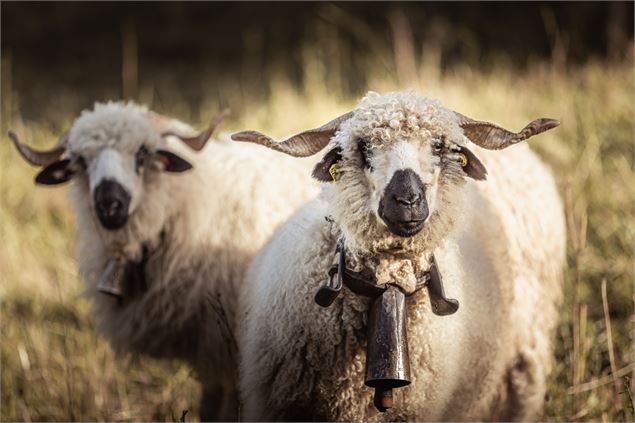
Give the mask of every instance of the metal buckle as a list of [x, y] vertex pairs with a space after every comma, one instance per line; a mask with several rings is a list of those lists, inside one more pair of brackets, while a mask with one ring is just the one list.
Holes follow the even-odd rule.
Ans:
[[329, 279], [326, 285], [319, 288], [314, 298], [315, 302], [322, 307], [327, 307], [331, 305], [340, 293], [343, 285], [343, 274], [345, 267], [345, 261], [344, 242], [343, 238], [340, 238], [337, 243], [335, 256], [338, 256], [338, 263], [330, 268], [328, 273]]

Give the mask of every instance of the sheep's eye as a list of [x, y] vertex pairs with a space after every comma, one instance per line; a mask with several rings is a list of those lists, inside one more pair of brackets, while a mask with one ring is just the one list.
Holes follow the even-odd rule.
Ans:
[[435, 140], [433, 141], [432, 146], [432, 150], [434, 154], [439, 155], [443, 152], [444, 144], [444, 140], [442, 137], [441, 139]]
[[78, 156], [74, 158], [73, 162], [74, 164], [77, 169], [85, 170], [87, 167], [85, 160], [82, 156]]
[[359, 139], [358, 142], [358, 149], [362, 158], [363, 163], [365, 168], [370, 170], [371, 172], [373, 169], [369, 160], [372, 154], [368, 141], [363, 139]]
[[145, 146], [141, 146], [137, 152], [135, 156], [135, 168], [137, 172], [138, 173], [143, 165], [148, 152]]

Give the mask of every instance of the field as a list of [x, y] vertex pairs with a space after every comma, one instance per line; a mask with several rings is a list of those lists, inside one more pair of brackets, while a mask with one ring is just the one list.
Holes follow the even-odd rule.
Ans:
[[[368, 88], [380, 92], [408, 87], [441, 100], [446, 105], [468, 115], [518, 129], [533, 118], [544, 116], [561, 118], [561, 127], [531, 141], [532, 147], [550, 164], [556, 176], [567, 215], [568, 249], [561, 323], [556, 333], [556, 368], [552, 375], [543, 419], [549, 421], [616, 421], [633, 419], [632, 380], [635, 364], [631, 342], [633, 331], [633, 254], [635, 229], [634, 206], [634, 75], [631, 63], [590, 62], [580, 66], [563, 67], [539, 62], [522, 71], [516, 70], [505, 60], [481, 72], [466, 66], [441, 72], [435, 63], [396, 63], [394, 78], [379, 69], [368, 75]], [[111, 421], [154, 420], [158, 421], [193, 420], [197, 418], [199, 388], [186, 366], [143, 358], [117, 357], [95, 333], [74, 258], [74, 222], [68, 206], [67, 188], [46, 188], [33, 186], [34, 168], [21, 161], [4, 135], [0, 147], [0, 221], [1, 393], [0, 416], [2, 421], [70, 420]], [[211, 97], [197, 115], [187, 112], [187, 99], [175, 97], [178, 101], [157, 103], [147, 90], [140, 89], [140, 100], [164, 113], [173, 114], [200, 126], [218, 110], [215, 105], [219, 100], [235, 109], [232, 118], [223, 125], [222, 130], [257, 128], [279, 136], [322, 123], [355, 105], [355, 96], [344, 95], [338, 80], [317, 63], [306, 61], [304, 83], [298, 87], [282, 77], [271, 79], [267, 97], [251, 102], [239, 88], [230, 86], [221, 92], [222, 100]], [[69, 125], [78, 109], [59, 110], [46, 121], [26, 121], [16, 112], [20, 94], [13, 91], [7, 72], [3, 72], [1, 133], [12, 127], [31, 145], [48, 146], [56, 140], [61, 129]]]

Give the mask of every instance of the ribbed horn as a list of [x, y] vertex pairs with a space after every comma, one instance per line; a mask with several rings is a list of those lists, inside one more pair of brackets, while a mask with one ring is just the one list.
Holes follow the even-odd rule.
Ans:
[[163, 137], [170, 136], [174, 136], [178, 138], [192, 149], [198, 151], [202, 150], [218, 125], [224, 119], [230, 114], [230, 109], [224, 109], [212, 119], [208, 127], [198, 135], [193, 137], [187, 137], [171, 131], [164, 132], [160, 135]]
[[342, 123], [349, 119], [353, 116], [353, 112], [349, 112], [334, 119], [318, 128], [308, 130], [292, 136], [283, 141], [278, 142], [267, 136], [257, 131], [244, 131], [233, 134], [231, 138], [236, 141], [249, 142], [262, 145], [274, 150], [296, 157], [305, 157], [310, 156], [320, 151], [327, 145]]
[[458, 119], [459, 126], [463, 129], [466, 137], [475, 144], [487, 149], [494, 150], [500, 150], [558, 126], [560, 123], [557, 119], [543, 118], [537, 119], [531, 122], [523, 128], [520, 132], [514, 133], [490, 122], [478, 121], [456, 112], [454, 112]]
[[8, 134], [15, 147], [23, 158], [31, 164], [44, 167], [58, 160], [65, 150], [68, 139], [68, 131], [61, 136], [55, 146], [49, 150], [45, 151], [38, 151], [33, 149], [25, 144], [21, 143], [16, 133], [9, 129]]

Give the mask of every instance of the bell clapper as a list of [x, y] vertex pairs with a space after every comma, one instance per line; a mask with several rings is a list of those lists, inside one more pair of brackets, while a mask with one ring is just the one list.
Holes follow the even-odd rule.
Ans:
[[377, 387], [376, 389], [375, 387], [374, 402], [375, 407], [381, 412], [384, 412], [393, 407], [393, 392], [392, 388], [383, 388]]

